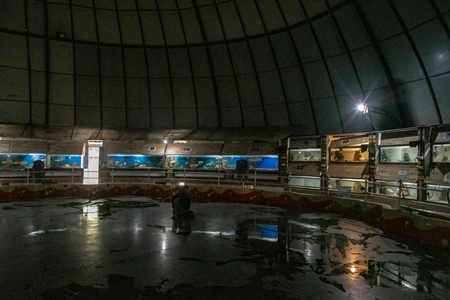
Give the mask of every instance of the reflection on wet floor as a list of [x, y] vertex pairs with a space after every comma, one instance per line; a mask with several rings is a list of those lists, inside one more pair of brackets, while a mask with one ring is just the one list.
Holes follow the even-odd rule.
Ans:
[[431, 257], [427, 255], [428, 248], [419, 246], [415, 253], [406, 246], [384, 237], [382, 231], [361, 222], [347, 219], [343, 219], [336, 215], [328, 215], [304, 214], [298, 217], [279, 217], [275, 219], [249, 219], [238, 224], [236, 229], [237, 239], [250, 244], [255, 251], [259, 252], [268, 266], [285, 270], [287, 265], [291, 271], [300, 270], [303, 266], [307, 266], [317, 274], [321, 275], [320, 279], [325, 283], [331, 284], [344, 291], [343, 285], [327, 278], [335, 278], [342, 275], [361, 276], [370, 286], [378, 286], [391, 288], [396, 287], [427, 293], [446, 300], [450, 287], [450, 261], [448, 256], [434, 253], [441, 257]]
[[[22, 220], [27, 233], [19, 236], [0, 231], [0, 238], [15, 244], [20, 238], [34, 256], [16, 258], [13, 248], [8, 248], [4, 242], [0, 249], [12, 262], [0, 259], [0, 268], [16, 269], [12, 264], [17, 263], [20, 274], [27, 274], [30, 265], [41, 259], [48, 261], [51, 268], [44, 266], [33, 266], [30, 281], [38, 274], [46, 277], [46, 283], [59, 279], [57, 285], [39, 291], [39, 299], [289, 299], [361, 299], [369, 292], [373, 299], [390, 299], [395, 296], [406, 299], [447, 299], [450, 287], [450, 255], [398, 237], [387, 236], [379, 229], [365, 223], [330, 214], [288, 212], [277, 208], [231, 204], [192, 204], [196, 218], [191, 220], [190, 236], [179, 236], [171, 230], [171, 205], [143, 197], [116, 197], [98, 200], [68, 199], [56, 201], [2, 205], [0, 220], [7, 220], [8, 214], [14, 214], [9, 225]], [[15, 299], [10, 291], [6, 298], [2, 293], [8, 279], [0, 273], [0, 299]], [[70, 264], [68, 271], [59, 264]], [[57, 251], [66, 245], [66, 250]], [[97, 280], [84, 278], [92, 276]], [[15, 281], [8, 284], [19, 284]]]

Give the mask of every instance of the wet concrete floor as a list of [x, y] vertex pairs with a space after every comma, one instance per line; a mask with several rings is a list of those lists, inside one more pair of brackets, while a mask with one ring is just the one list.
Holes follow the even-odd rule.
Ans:
[[195, 218], [186, 219], [178, 230], [173, 231], [172, 208], [170, 203], [163, 203], [148, 198], [131, 196], [97, 200], [79, 199], [51, 199], [22, 203], [0, 203], [0, 299], [413, 299], [450, 299], [450, 253], [430, 248], [400, 237], [388, 236], [373, 226], [334, 215], [292, 212], [270, 207], [221, 203], [191, 204]]

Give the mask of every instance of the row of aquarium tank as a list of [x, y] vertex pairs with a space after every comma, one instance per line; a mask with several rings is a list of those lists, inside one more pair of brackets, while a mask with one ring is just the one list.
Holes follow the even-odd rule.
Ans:
[[[278, 170], [278, 158], [276, 155], [268, 156], [214, 156], [210, 155], [198, 156], [190, 156], [170, 155], [166, 156], [136, 155], [108, 154], [107, 157], [107, 163], [103, 167], [111, 168], [132, 169], [146, 168], [189, 169], [201, 169], [205, 170], [220, 169], [235, 169], [237, 160], [244, 160], [248, 161], [249, 169]], [[0, 169], [20, 169], [33, 168], [34, 162], [38, 160], [43, 161], [46, 168], [79, 168], [83, 167], [83, 155], [56, 155], [36, 154], [29, 154], [0, 154]]]
[[48, 168], [82, 168], [82, 155], [52, 155], [29, 153], [27, 154], [0, 154], [0, 169], [20, 169], [33, 168], [35, 161], [43, 161], [45, 166]]
[[[107, 156], [107, 164], [102, 166], [109, 168], [119, 168], [136, 169], [140, 168], [195, 169], [211, 170], [214, 169], [235, 169], [237, 160], [246, 160], [250, 169], [278, 170], [278, 156], [274, 155], [270, 156], [214, 156], [210, 155], [198, 156], [189, 156], [171, 155], [165, 156], [133, 155], [111, 154]], [[44, 162], [46, 168], [78, 168], [83, 167], [83, 156], [79, 155], [59, 155], [33, 154], [0, 154], [0, 169], [18, 169], [33, 168], [34, 162], [40, 160]]]
[[211, 170], [224, 169], [235, 169], [237, 161], [242, 160], [246, 160], [248, 163], [249, 169], [270, 170], [278, 170], [278, 156], [274, 155], [256, 156], [216, 156], [212, 155], [194, 156], [171, 155], [161, 156], [133, 155], [116, 155], [110, 154], [108, 158], [106, 167], [111, 168], [156, 168], [179, 169]]
[[[196, 156], [170, 155], [140, 155], [108, 154], [106, 164], [102, 167], [115, 168], [146, 168], [189, 169], [235, 169], [237, 160], [248, 160], [249, 169], [255, 169], [278, 170], [278, 156], [274, 155], [259, 155], [223, 156], [210, 155]], [[22, 154], [0, 153], [0, 169], [10, 169], [33, 168], [34, 161], [39, 160], [44, 161], [47, 168], [78, 168], [83, 167], [83, 155], [50, 155], [35, 153]], [[379, 163], [417, 163], [417, 148], [405, 146], [390, 146], [379, 148]], [[368, 151], [363, 151], [361, 147], [330, 148], [330, 162], [366, 162], [368, 159]], [[289, 160], [292, 162], [319, 162], [321, 155], [321, 149], [291, 149], [289, 153]], [[432, 162], [437, 163], [450, 163], [450, 144], [433, 145], [432, 152]]]

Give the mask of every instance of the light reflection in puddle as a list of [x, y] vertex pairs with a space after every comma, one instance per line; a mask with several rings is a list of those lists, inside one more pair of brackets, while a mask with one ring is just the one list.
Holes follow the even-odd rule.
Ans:
[[88, 217], [86, 218], [89, 220], [90, 220], [94, 219], [98, 217], [98, 205], [87, 205], [83, 207], [83, 215]]
[[27, 234], [27, 236], [34, 236], [47, 233], [63, 232], [67, 232], [70, 231], [70, 228], [61, 228], [57, 229], [39, 230], [33, 231]]
[[[252, 246], [252, 249], [263, 257], [270, 257], [271, 265], [276, 265], [275, 269], [282, 270], [287, 267], [305, 271], [305, 265], [313, 272], [319, 275], [322, 281], [342, 288], [339, 282], [363, 277], [368, 285], [393, 288], [402, 288], [414, 291], [425, 292], [439, 297], [447, 292], [450, 287], [450, 270], [447, 263], [443, 263], [431, 256], [428, 250], [412, 243], [408, 245], [386, 237], [382, 231], [363, 222], [327, 215], [322, 218], [317, 214], [305, 214], [291, 218], [275, 216], [271, 219], [250, 219], [237, 224], [236, 241]], [[264, 224], [278, 224], [278, 239], [273, 243], [267, 243], [267, 238], [261, 235], [253, 234]]]

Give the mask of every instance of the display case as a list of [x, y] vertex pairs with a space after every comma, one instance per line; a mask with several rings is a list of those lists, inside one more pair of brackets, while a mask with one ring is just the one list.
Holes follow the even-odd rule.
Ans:
[[53, 154], [49, 156], [50, 162], [49, 168], [53, 168], [81, 168], [83, 167], [82, 162], [83, 162], [82, 155], [57, 155]]
[[433, 162], [436, 163], [450, 163], [450, 144], [437, 144], [433, 146], [432, 159]]
[[321, 158], [321, 149], [319, 148], [311, 148], [309, 149], [290, 149], [289, 154], [289, 161], [292, 162], [319, 162]]
[[256, 156], [249, 155], [245, 156], [222, 156], [222, 169], [236, 169], [236, 162], [240, 160], [244, 160], [248, 161], [249, 170], [263, 170], [274, 171], [278, 170], [278, 165], [279, 161], [278, 156], [274, 155], [270, 155]]
[[357, 163], [366, 163], [368, 160], [369, 155], [368, 151], [363, 151], [362, 152], [361, 147], [343, 147], [339, 148], [330, 148], [330, 162], [334, 162]]
[[400, 197], [404, 198], [413, 199], [417, 199], [417, 184], [411, 183], [402, 183], [402, 186], [401, 191], [399, 196], [399, 182], [379, 181], [377, 181], [377, 193], [384, 195], [396, 197], [402, 196]]
[[164, 156], [141, 155], [121, 154], [108, 154], [107, 165], [108, 168], [119, 169], [143, 169], [156, 168], [160, 169], [164, 168]]
[[222, 161], [221, 157], [212, 155], [195, 156], [171, 155], [167, 155], [166, 161], [165, 165], [167, 169], [180, 169], [203, 170], [215, 170], [220, 169], [222, 165]]
[[443, 204], [450, 204], [450, 186], [434, 185], [428, 184], [427, 187], [427, 201], [440, 203]]
[[418, 151], [417, 147], [401, 146], [385, 146], [380, 148], [379, 155], [379, 159], [380, 163], [417, 163], [417, 159]]
[[339, 178], [330, 178], [329, 181], [328, 187], [331, 189], [340, 191], [343, 188], [349, 191], [357, 192], [361, 191], [365, 191], [365, 180], [359, 179]]
[[289, 186], [295, 188], [319, 189], [321, 180], [320, 177], [304, 176], [290, 176], [289, 179]]
[[32, 168], [35, 160], [46, 161], [46, 154], [33, 154], [35, 153], [23, 154], [0, 153], [0, 169], [8, 170], [9, 169], [21, 169]]

